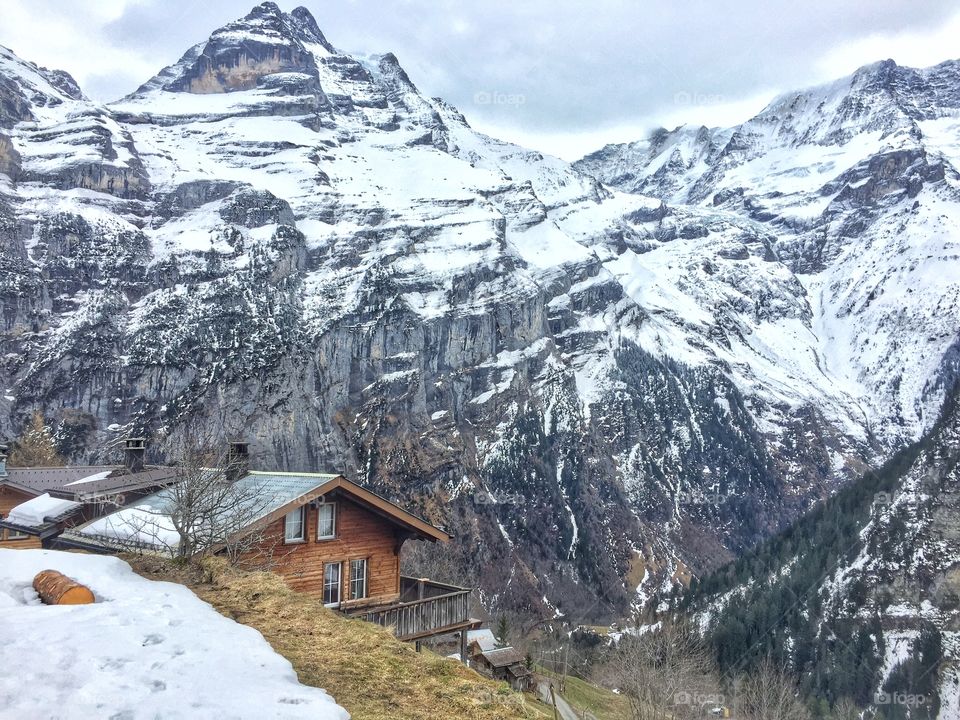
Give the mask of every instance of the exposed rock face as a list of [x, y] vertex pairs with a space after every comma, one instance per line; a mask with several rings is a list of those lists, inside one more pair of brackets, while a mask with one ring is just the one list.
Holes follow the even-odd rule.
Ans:
[[0, 174], [4, 174], [14, 181], [19, 177], [21, 159], [19, 154], [8, 136], [0, 133]]
[[125, 198], [145, 198], [151, 187], [129, 134], [121, 128], [106, 109], [94, 105], [85, 98], [70, 75], [61, 71], [50, 71], [22, 60], [5, 48], [0, 47], [0, 129], [9, 129], [0, 135], [0, 171], [12, 179], [67, 190], [77, 188], [105, 193]]
[[164, 90], [197, 93], [221, 93], [255, 88], [264, 76], [280, 73], [296, 73], [315, 69], [314, 53], [309, 49], [311, 45], [332, 54], [333, 50], [323, 36], [309, 12], [301, 7], [291, 15], [282, 14], [276, 4], [267, 2], [256, 7], [245, 18], [229, 24], [214, 33], [198, 55], [191, 50], [181, 62], [183, 66], [178, 77], [161, 83], [154, 83]]
[[[712, 566], [773, 530], [897, 440], [888, 418], [909, 404], [880, 397], [875, 408], [860, 399], [861, 386], [825, 352], [821, 304], [795, 271], [804, 246], [733, 206], [753, 199], [737, 192], [716, 206], [696, 207], [610, 191], [564, 162], [475, 133], [453, 107], [422, 96], [392, 55], [362, 61], [333, 49], [303, 8], [287, 14], [267, 2], [192, 49], [130, 96], [103, 109], [44, 84], [61, 109], [34, 106], [7, 131], [22, 166], [20, 185], [0, 185], [0, 301], [2, 305], [0, 431], [10, 436], [33, 408], [43, 407], [77, 457], [93, 457], [127, 431], [152, 435], [158, 456], [198, 423], [250, 439], [255, 462], [265, 467], [338, 469], [416, 507], [459, 537], [453, 552], [479, 577], [487, 603], [542, 616], [596, 617], [620, 614], [664, 578]], [[936, 175], [904, 157], [875, 182], [897, 187], [901, 177]], [[32, 67], [13, 58], [0, 74], [21, 88]], [[83, 426], [86, 445], [67, 436], [70, 427]]]

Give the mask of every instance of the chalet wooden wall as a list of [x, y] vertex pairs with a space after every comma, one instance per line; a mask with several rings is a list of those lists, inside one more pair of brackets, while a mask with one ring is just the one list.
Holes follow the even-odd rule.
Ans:
[[8, 539], [9, 530], [3, 529], [0, 541], [0, 547], [12, 549], [42, 549], [42, 542], [40, 538], [32, 535], [19, 539]]
[[0, 487], [0, 516], [6, 517], [13, 508], [35, 497], [4, 485]]
[[[306, 507], [306, 541], [300, 544], [284, 544], [284, 520], [280, 519], [271, 525], [259, 550], [250, 554], [248, 562], [256, 564], [269, 555], [273, 571], [281, 575], [292, 589], [322, 598], [323, 590], [324, 562], [342, 562], [341, 595], [344, 606], [356, 607], [364, 605], [398, 601], [400, 593], [400, 562], [394, 525], [341, 495], [327, 499], [337, 501], [336, 538], [328, 540], [317, 540], [318, 510]], [[367, 603], [349, 603], [350, 560], [367, 558]]]
[[[12, 508], [35, 497], [6, 486], [0, 486], [0, 516], [6, 517]], [[0, 528], [0, 547], [27, 549], [41, 548], [42, 544], [40, 539], [34, 535], [24, 539], [10, 540], [8, 536], [10, 531]]]

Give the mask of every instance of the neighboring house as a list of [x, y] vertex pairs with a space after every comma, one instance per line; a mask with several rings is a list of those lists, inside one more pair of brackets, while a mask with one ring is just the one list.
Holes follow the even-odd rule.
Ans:
[[[142, 439], [133, 438], [126, 441], [125, 462], [120, 466], [6, 467], [6, 446], [0, 446], [0, 547], [27, 548], [45, 547], [51, 545], [59, 533], [70, 525], [99, 517], [141, 497], [173, 479], [176, 468], [143, 465], [145, 446]], [[51, 523], [45, 522], [38, 526], [25, 526], [10, 522], [9, 514], [16, 508], [46, 494], [57, 500], [68, 500], [76, 504], [69, 513], [58, 516]], [[42, 505], [35, 505], [27, 512], [34, 512]]]
[[519, 651], [512, 647], [507, 647], [489, 650], [480, 650], [478, 641], [472, 645], [473, 653], [471, 659], [471, 665], [478, 671], [495, 679], [509, 683], [514, 690], [521, 691], [529, 690], [532, 686], [533, 678], [531, 671], [525, 665], [524, 658]]
[[47, 492], [12, 508], [4, 517], [0, 524], [10, 539], [0, 544], [7, 547], [34, 548], [44, 548], [44, 542], [61, 533], [67, 526], [71, 519], [83, 506], [78, 502], [51, 497]]
[[477, 648], [476, 652], [490, 651], [496, 649], [498, 645], [496, 638], [492, 630], [488, 628], [482, 628], [468, 631], [467, 636], [468, 647]]
[[[250, 566], [266, 568], [280, 575], [292, 589], [315, 596], [326, 606], [394, 629], [396, 636], [404, 641], [463, 631], [478, 624], [469, 617], [469, 589], [400, 576], [400, 552], [405, 541], [412, 539], [446, 543], [450, 535], [372, 492], [339, 475], [304, 473], [245, 471], [231, 481], [238, 498], [252, 498], [242, 510], [243, 526], [233, 536], [251, 540], [240, 555]], [[169, 490], [160, 490], [118, 511], [66, 531], [58, 540], [59, 545], [98, 551], [136, 550], [174, 554], [181, 539], [171, 520], [173, 498]]]

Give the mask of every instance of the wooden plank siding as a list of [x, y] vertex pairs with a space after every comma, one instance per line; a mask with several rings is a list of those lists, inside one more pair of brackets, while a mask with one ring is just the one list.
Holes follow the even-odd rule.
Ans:
[[0, 543], [0, 548], [15, 549], [42, 549], [42, 541], [38, 536], [32, 535], [17, 539], [10, 539], [8, 535], [10, 531], [3, 528]]
[[37, 496], [28, 494], [17, 489], [4, 485], [0, 485], [0, 517], [5, 518], [13, 508]]
[[[306, 506], [306, 526], [305, 541], [301, 543], [284, 543], [284, 518], [277, 519], [266, 528], [263, 539], [258, 548], [247, 555], [247, 561], [254, 564], [261, 563], [269, 556], [270, 569], [280, 575], [292, 589], [323, 599], [324, 563], [342, 562], [341, 581], [341, 601], [344, 608], [398, 601], [400, 594], [400, 543], [395, 525], [338, 493], [327, 497], [328, 502], [337, 502], [336, 537], [332, 539], [317, 540], [318, 509]], [[367, 598], [361, 601], [348, 602], [350, 583], [350, 560], [367, 559]]]
[[[35, 496], [7, 486], [0, 486], [0, 517], [6, 518], [10, 511], [15, 507], [31, 499]], [[42, 547], [42, 542], [39, 537], [34, 536], [18, 539], [10, 539], [10, 531], [6, 529], [0, 529], [0, 547], [22, 549], [38, 549]]]

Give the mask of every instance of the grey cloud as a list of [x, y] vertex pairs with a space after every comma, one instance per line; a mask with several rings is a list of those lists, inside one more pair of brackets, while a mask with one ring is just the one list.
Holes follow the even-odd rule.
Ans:
[[[872, 34], [910, 30], [933, 31], [958, 10], [954, 0], [914, 2], [899, 0], [778, 2], [748, 0], [667, 2], [510, 0], [481, 3], [434, 0], [307, 2], [303, 1], [333, 44], [352, 53], [394, 52], [423, 91], [446, 98], [478, 122], [530, 133], [578, 133], [672, 113], [688, 95], [735, 102], [769, 89], [785, 89], [810, 84], [816, 62], [829, 51]], [[155, 60], [157, 69], [176, 60], [189, 46], [205, 38], [212, 29], [249, 11], [252, 0], [144, 0], [131, 4], [121, 18], [102, 29], [102, 36], [114, 45]], [[115, 67], [89, 74], [86, 90], [97, 99], [112, 99], [130, 91], [147, 78], [135, 78]], [[474, 101], [521, 96], [524, 102]], [[82, 26], [82, 10], [71, 9]], [[840, 75], [854, 68], [837, 68]], [[35, 0], [42, 5], [54, 0]]]

